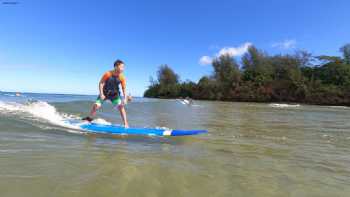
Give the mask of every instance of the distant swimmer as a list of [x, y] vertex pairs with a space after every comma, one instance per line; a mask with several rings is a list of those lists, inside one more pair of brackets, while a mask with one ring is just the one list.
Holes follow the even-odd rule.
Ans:
[[21, 96], [20, 92], [17, 92], [15, 95], [19, 97], [20, 96]]
[[[102, 105], [104, 101], [109, 100], [111, 101], [115, 108], [117, 108], [119, 111], [125, 127], [127, 128], [129, 127], [127, 119], [126, 111], [124, 106], [126, 105], [128, 101], [131, 101], [132, 97], [126, 95], [126, 80], [123, 73], [124, 69], [124, 62], [120, 60], [116, 60], [114, 64], [114, 69], [105, 73], [102, 77], [99, 83], [99, 95], [96, 100], [91, 109], [90, 115], [82, 119], [90, 122], [94, 119], [90, 116], [95, 116], [97, 111]], [[123, 101], [120, 92], [120, 86], [121, 86], [124, 98]]]

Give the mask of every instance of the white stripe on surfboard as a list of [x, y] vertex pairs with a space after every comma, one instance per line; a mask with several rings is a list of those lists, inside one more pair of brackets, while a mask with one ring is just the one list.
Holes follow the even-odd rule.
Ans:
[[172, 130], [166, 130], [163, 132], [163, 136], [171, 136]]

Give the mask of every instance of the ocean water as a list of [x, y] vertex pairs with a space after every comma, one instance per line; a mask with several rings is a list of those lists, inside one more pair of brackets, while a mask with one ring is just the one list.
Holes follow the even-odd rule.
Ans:
[[[165, 127], [173, 129], [207, 129], [207, 134], [183, 137], [162, 137], [94, 135], [72, 128], [64, 122], [68, 119], [78, 119], [87, 115], [96, 96], [45, 94], [25, 93], [18, 97], [14, 93], [0, 92], [0, 196], [121, 196], [125, 197], [134, 196], [279, 196], [350, 196], [350, 108], [341, 106], [317, 106], [296, 104], [274, 103], [269, 104], [224, 102], [195, 101], [193, 105], [185, 105], [178, 100], [168, 100], [137, 98], [127, 106], [127, 110], [130, 127]], [[113, 109], [111, 103], [106, 103], [98, 113], [99, 121], [121, 124], [119, 113]]]

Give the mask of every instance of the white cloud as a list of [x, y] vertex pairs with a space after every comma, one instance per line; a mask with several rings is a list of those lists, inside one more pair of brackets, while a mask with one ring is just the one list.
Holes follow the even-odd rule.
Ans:
[[213, 59], [211, 57], [207, 56], [202, 56], [199, 61], [199, 64], [202, 65], [208, 65], [212, 63]]
[[225, 47], [219, 50], [220, 51], [211, 57], [209, 56], [202, 56], [199, 61], [199, 64], [204, 65], [208, 65], [212, 63], [213, 59], [221, 56], [222, 55], [228, 55], [232, 57], [242, 56], [243, 54], [247, 52], [250, 46], [252, 46], [252, 43], [248, 42], [247, 42], [237, 47]]
[[295, 42], [297, 41], [293, 39], [291, 40], [286, 40], [282, 42], [277, 42], [272, 44], [272, 47], [283, 49], [290, 49], [295, 48], [297, 42]]
[[217, 57], [221, 56], [222, 55], [229, 55], [233, 57], [240, 56], [247, 52], [250, 46], [252, 46], [252, 44], [248, 42], [247, 42], [242, 45], [238, 47], [226, 47], [221, 49], [217, 55]]

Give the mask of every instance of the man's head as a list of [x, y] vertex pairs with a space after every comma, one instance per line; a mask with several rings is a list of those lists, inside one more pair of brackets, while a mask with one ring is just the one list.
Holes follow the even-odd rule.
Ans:
[[123, 72], [124, 70], [124, 62], [123, 61], [118, 59], [118, 61], [117, 59], [114, 63], [114, 69], [119, 72]]

